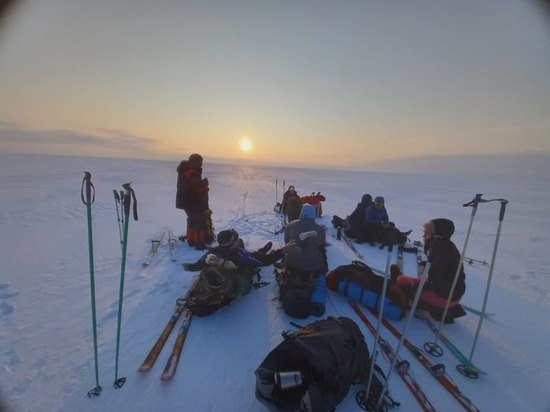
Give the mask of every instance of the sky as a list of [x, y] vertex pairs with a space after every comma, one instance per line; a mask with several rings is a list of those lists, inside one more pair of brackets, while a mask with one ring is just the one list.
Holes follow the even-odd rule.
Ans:
[[14, 2], [0, 22], [0, 151], [8, 152], [162, 159], [180, 159], [196, 151], [208, 159], [262, 163], [281, 162], [289, 165], [366, 168], [382, 160], [401, 165], [408, 159], [473, 155], [550, 155], [550, 24], [548, 10], [535, 0], [499, 0], [448, 2], [420, 1], [196, 1], [179, 2], [53, 0], [40, 2]]

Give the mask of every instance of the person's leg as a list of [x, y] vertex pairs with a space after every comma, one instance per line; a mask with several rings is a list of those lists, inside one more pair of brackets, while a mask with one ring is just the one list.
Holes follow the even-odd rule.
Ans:
[[263, 266], [268, 266], [284, 258], [284, 254], [282, 250], [283, 249], [278, 249], [269, 254], [263, 253], [260, 251], [256, 251], [251, 253], [251, 256], [261, 262]]
[[202, 210], [197, 212], [196, 211], [190, 212], [188, 220], [188, 241], [189, 245], [194, 247], [199, 250], [203, 250], [206, 248], [205, 241], [205, 222], [204, 213]]

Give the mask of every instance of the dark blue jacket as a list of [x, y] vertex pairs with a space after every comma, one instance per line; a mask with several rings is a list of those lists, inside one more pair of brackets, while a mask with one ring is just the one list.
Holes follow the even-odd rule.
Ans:
[[374, 204], [366, 208], [365, 216], [365, 220], [367, 224], [378, 224], [390, 221], [389, 220], [388, 214], [384, 205], [380, 208], [376, 208]]

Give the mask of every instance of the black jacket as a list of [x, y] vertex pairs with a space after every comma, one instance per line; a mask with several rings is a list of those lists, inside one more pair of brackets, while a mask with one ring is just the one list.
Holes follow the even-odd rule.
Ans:
[[454, 231], [454, 226], [453, 222], [447, 219], [434, 219], [432, 222], [434, 226], [434, 237], [426, 241], [425, 250], [430, 259], [431, 264], [426, 285], [424, 289], [433, 290], [440, 297], [447, 299], [452, 287], [453, 282], [459, 265], [461, 266], [460, 270], [458, 274], [458, 279], [452, 296], [452, 300], [459, 300], [466, 291], [465, 276], [461, 255], [454, 243], [450, 239]]

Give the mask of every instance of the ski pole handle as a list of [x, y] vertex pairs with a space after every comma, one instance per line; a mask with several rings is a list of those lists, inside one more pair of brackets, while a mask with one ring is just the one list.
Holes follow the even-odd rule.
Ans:
[[481, 196], [482, 198], [483, 194], [476, 194], [476, 195], [473, 200], [467, 203], [463, 204], [463, 207], [474, 206], [472, 207], [477, 208], [477, 204], [482, 201]]
[[[87, 171], [84, 171], [85, 175], [82, 182], [81, 193], [81, 199], [84, 204], [93, 203], [95, 200], [95, 188], [92, 182], [91, 181], [91, 173]], [[84, 198], [84, 191], [85, 190], [86, 195]]]
[[499, 222], [502, 222], [504, 217], [506, 206], [508, 202], [508, 201], [504, 199], [502, 200], [501, 201], [501, 205], [499, 215]]
[[131, 187], [131, 181], [130, 183], [126, 183], [122, 185], [123, 187], [126, 191], [126, 193], [124, 197], [124, 213], [126, 217], [128, 217], [130, 213], [130, 208], [131, 200], [133, 200], [133, 216], [135, 221], [139, 220], [138, 219], [137, 208], [137, 201], [134, 190]]

